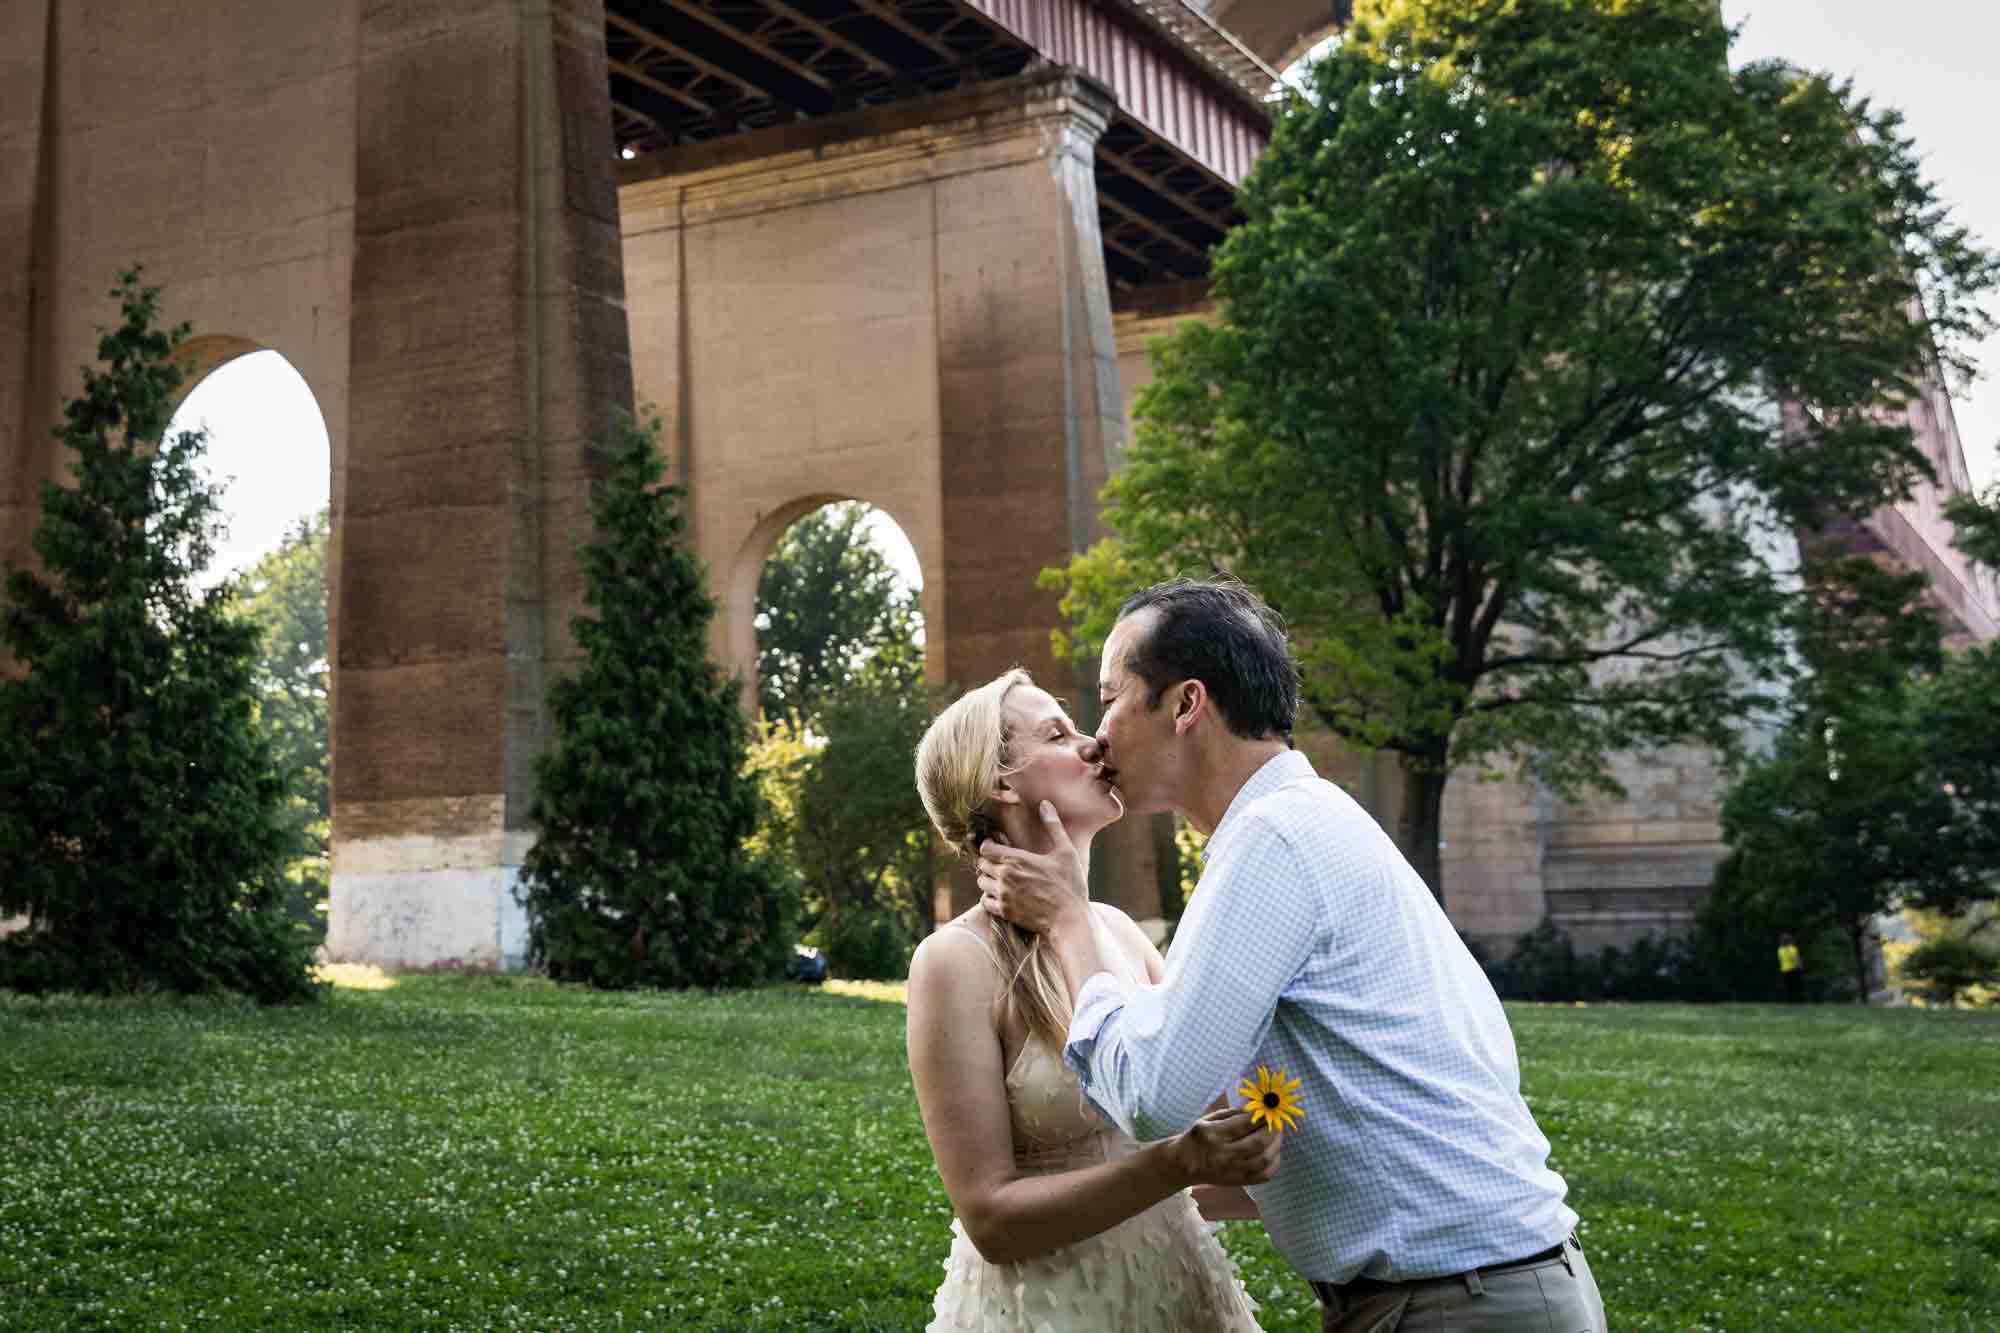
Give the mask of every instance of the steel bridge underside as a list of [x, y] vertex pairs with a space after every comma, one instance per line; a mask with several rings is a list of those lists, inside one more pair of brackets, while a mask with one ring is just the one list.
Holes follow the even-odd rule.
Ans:
[[1235, 190], [1268, 140], [1273, 71], [1227, 33], [1181, 0], [606, 0], [606, 35], [616, 150], [652, 175], [672, 171], [675, 148], [1013, 77], [1039, 62], [1075, 66], [1115, 94], [1119, 109], [1096, 146], [1095, 177], [1104, 258], [1114, 304], [1143, 297], [1144, 291], [1204, 281], [1210, 248], [1236, 220]]

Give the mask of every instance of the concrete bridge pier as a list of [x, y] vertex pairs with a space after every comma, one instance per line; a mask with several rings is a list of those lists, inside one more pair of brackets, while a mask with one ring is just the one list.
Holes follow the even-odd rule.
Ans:
[[46, 126], [50, 45], [49, 0], [27, 0], [0, 9], [0, 442], [12, 435], [13, 447], [0, 446], [0, 561], [19, 566], [27, 561], [38, 510], [39, 458], [30, 441], [45, 433], [37, 382], [40, 377], [38, 323], [46, 323], [46, 297], [37, 302], [36, 290], [47, 291], [44, 248], [38, 237], [47, 224], [42, 182], [49, 168]]
[[576, 548], [586, 537], [594, 439], [632, 402], [601, 0], [490, 0], [453, 6], [369, 5], [361, 9], [356, 101], [349, 454], [337, 566], [338, 609], [330, 955], [392, 965], [518, 966], [525, 954], [525, 917], [511, 895], [531, 832], [532, 762], [547, 738], [546, 683], [574, 657], [566, 622], [582, 603]]
[[[1095, 672], [1056, 661], [1047, 629], [1062, 620], [1036, 576], [1100, 536], [1096, 499], [1123, 442], [1124, 412], [1097, 212], [1092, 149], [1114, 107], [1104, 88], [1068, 69], [1045, 67], [1009, 80], [719, 139], [642, 158], [625, 169], [622, 206], [636, 385], [669, 421], [674, 455], [699, 517], [694, 540], [724, 603], [713, 635], [717, 659], [748, 676], [753, 667], [756, 578], [775, 541], [797, 516], [832, 498], [860, 498], [889, 513], [910, 538], [922, 562], [929, 675], [968, 688], [1020, 663], [1068, 703], [1081, 726], [1095, 725]], [[1158, 914], [1153, 837], [1146, 821], [1132, 819], [1100, 840], [1092, 869], [1100, 895], [1143, 917]], [[939, 882], [939, 914], [963, 910], [977, 893], [962, 867]]]

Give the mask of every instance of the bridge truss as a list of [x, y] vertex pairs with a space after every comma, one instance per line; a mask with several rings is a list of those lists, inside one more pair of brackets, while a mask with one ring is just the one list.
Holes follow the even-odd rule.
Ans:
[[1268, 139], [1277, 75], [1185, 0], [606, 0], [606, 32], [616, 148], [627, 156], [669, 155], [677, 147], [958, 89], [974, 83], [1009, 78], [1042, 61], [1073, 65], [1111, 89], [1120, 107], [1097, 145], [1095, 168], [1100, 228], [1114, 300], [1143, 288], [1205, 280], [1210, 248], [1237, 219], [1235, 189]]

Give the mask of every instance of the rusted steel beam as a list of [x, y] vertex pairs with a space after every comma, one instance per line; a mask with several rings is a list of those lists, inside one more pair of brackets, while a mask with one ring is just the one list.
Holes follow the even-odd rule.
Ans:
[[1167, 183], [1162, 177], [1141, 166], [1132, 159], [1108, 147], [1100, 140], [1096, 149], [1097, 155], [1113, 164], [1118, 170], [1179, 207], [1190, 215], [1220, 233], [1226, 233], [1230, 225], [1227, 221], [1198, 203], [1191, 197]]
[[1097, 196], [1099, 205], [1115, 213], [1122, 219], [1166, 241], [1170, 244], [1192, 255], [1203, 263], [1207, 263], [1207, 254], [1205, 250], [1110, 196], [1101, 193]]
[[1103, 244], [1143, 267], [1149, 272], [1158, 271], [1159, 266], [1157, 262], [1119, 240], [1112, 232], [1101, 229], [1101, 237]]
[[[645, 71], [619, 60], [612, 59], [607, 62], [610, 71], [654, 92], [670, 98], [706, 115], [713, 115], [717, 109], [685, 91], [652, 76]], [[754, 97], [769, 97], [764, 93], [736, 78], [727, 81], [747, 88]]]
[[[608, 23], [621, 29], [647, 47], [688, 65], [708, 77], [735, 85], [748, 95], [756, 98], [774, 100], [771, 93], [742, 76], [717, 66], [699, 55], [619, 15], [607, 11], [606, 18]], [[638, 81], [636, 66], [615, 59], [610, 62], [613, 70]]]
[[893, 77], [897, 72], [894, 67], [859, 44], [842, 36], [830, 27], [795, 9], [781, 0], [759, 0], [763, 5], [775, 14], [833, 47], [855, 57], [876, 73]]
[[665, 0], [666, 4], [676, 12], [701, 23], [785, 70], [826, 92], [832, 92], [832, 83], [821, 74], [793, 59], [761, 39], [724, 21], [693, 0]]
[[614, 97], [611, 102], [615, 113], [621, 113], [629, 119], [640, 123], [654, 131], [672, 138], [677, 134], [672, 126], [664, 122], [655, 114]]
[[961, 58], [960, 53], [928, 32], [910, 23], [891, 5], [878, 0], [850, 0], [856, 7], [942, 56], [948, 63], [957, 64]]

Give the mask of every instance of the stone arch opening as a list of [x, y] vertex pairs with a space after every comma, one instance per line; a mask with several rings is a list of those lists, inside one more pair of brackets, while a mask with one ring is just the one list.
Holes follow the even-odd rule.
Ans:
[[330, 507], [331, 461], [327, 421], [316, 394], [296, 368], [281, 353], [237, 336], [208, 335], [187, 340], [178, 357], [187, 373], [168, 433], [198, 428], [208, 431], [203, 467], [222, 488], [221, 503], [231, 531], [218, 546], [213, 575], [239, 572], [262, 554], [276, 548], [296, 521]]
[[783, 537], [802, 521], [830, 510], [834, 521], [843, 521], [852, 508], [859, 533], [893, 570], [899, 587], [919, 598], [915, 621], [916, 643], [924, 645], [924, 608], [921, 597], [926, 584], [922, 562], [905, 528], [888, 510], [859, 497], [834, 493], [815, 493], [790, 502], [765, 514], [743, 541], [729, 571], [724, 598], [724, 668], [738, 673], [743, 683], [746, 717], [758, 716], [760, 631], [765, 615], [758, 597], [764, 574]]
[[921, 566], [914, 547], [893, 516], [860, 500], [814, 496], [784, 505], [757, 522], [732, 572], [737, 589], [749, 598], [745, 707], [760, 719], [751, 760], [771, 804], [766, 836], [800, 878], [806, 945], [819, 947], [837, 976], [897, 979], [906, 973], [910, 951], [935, 926], [936, 886], [928, 821], [916, 795], [909, 762], [930, 713]]
[[188, 340], [179, 356], [188, 373], [167, 434], [200, 428], [209, 436], [200, 465], [219, 492], [224, 529], [200, 581], [206, 586], [239, 577], [239, 609], [265, 627], [266, 638], [259, 676], [266, 738], [305, 804], [298, 814], [302, 845], [293, 868], [291, 907], [302, 923], [324, 938], [330, 883], [333, 637], [331, 451], [326, 417], [309, 383], [282, 354], [242, 338], [214, 335]]

